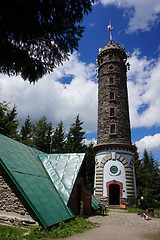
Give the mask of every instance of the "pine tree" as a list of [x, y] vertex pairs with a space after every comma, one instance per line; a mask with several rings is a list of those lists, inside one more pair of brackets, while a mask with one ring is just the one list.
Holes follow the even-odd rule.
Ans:
[[153, 207], [157, 201], [158, 202], [160, 206], [160, 171], [158, 163], [159, 162], [155, 160], [152, 153], [148, 154], [147, 150], [145, 148], [144, 152], [143, 157], [140, 161], [138, 156], [136, 160], [136, 157], [135, 159], [135, 167], [136, 177], [137, 189], [138, 197], [142, 196], [143, 195], [147, 201], [148, 205]]
[[65, 147], [66, 152], [79, 153], [84, 152], [85, 150], [84, 140], [84, 136], [85, 132], [81, 130], [84, 129], [80, 126], [84, 123], [82, 122], [81, 122], [79, 118], [79, 113], [76, 118], [75, 123], [72, 124], [69, 130], [69, 132], [67, 138], [66, 145], [66, 149]]
[[95, 157], [94, 144], [92, 142], [87, 146], [86, 147], [86, 181], [87, 185], [92, 189], [90, 190], [93, 190], [94, 184], [95, 167]]
[[64, 153], [65, 145], [65, 130], [63, 124], [63, 123], [61, 120], [58, 124], [58, 125], [55, 130], [52, 138], [52, 144], [53, 152], [56, 153]]
[[28, 115], [23, 126], [21, 128], [20, 134], [21, 142], [22, 142], [27, 145], [31, 146], [33, 145], [31, 137], [32, 137], [32, 125], [30, 116]]
[[20, 75], [25, 80], [27, 79], [31, 82], [35, 82], [47, 73], [49, 73], [64, 60], [68, 59], [69, 52], [72, 52], [78, 49], [78, 43], [85, 28], [80, 25], [85, 15], [92, 11], [92, 0], [76, 0], [72, 1], [68, 0], [35, 0], [6, 0], [1, 2], [0, 13], [0, 51], [1, 55], [0, 60], [0, 72], [9, 75]]
[[135, 145], [136, 149], [136, 150], [134, 154], [134, 164], [135, 170], [136, 180], [137, 194], [139, 198], [143, 195], [143, 191], [144, 185], [142, 180], [143, 178], [142, 174], [143, 174], [142, 164], [142, 160], [139, 158], [139, 154], [137, 150], [137, 148]]
[[50, 152], [51, 138], [53, 130], [52, 129], [52, 123], [47, 123], [47, 119], [44, 115], [38, 122], [36, 121], [33, 125], [33, 146], [38, 149], [44, 152], [48, 153]]
[[0, 133], [5, 135], [11, 138], [16, 138], [16, 140], [18, 136], [17, 133], [17, 128], [19, 124], [19, 121], [15, 119], [18, 113], [17, 112], [15, 104], [11, 110], [10, 110], [8, 105], [10, 104], [5, 102], [1, 103], [0, 104]]

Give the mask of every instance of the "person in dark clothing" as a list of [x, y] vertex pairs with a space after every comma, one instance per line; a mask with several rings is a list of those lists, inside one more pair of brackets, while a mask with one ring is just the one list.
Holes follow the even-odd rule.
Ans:
[[140, 206], [140, 207], [142, 210], [143, 219], [146, 219], [147, 221], [148, 217], [146, 213], [146, 209], [148, 209], [148, 207], [145, 201], [143, 196], [142, 196], [139, 202]]

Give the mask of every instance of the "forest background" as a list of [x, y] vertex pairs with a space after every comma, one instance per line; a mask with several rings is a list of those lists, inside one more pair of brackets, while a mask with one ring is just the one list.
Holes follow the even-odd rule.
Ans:
[[[28, 115], [23, 125], [19, 128], [20, 121], [16, 117], [18, 113], [15, 105], [10, 110], [9, 103], [5, 102], [0, 102], [0, 133], [11, 138], [30, 146], [49, 154], [58, 153], [86, 153], [86, 179], [87, 185], [89, 189], [94, 190], [94, 183], [95, 161], [94, 143], [92, 141], [87, 145], [84, 137], [85, 133], [82, 126], [84, 122], [80, 120], [80, 116], [77, 115], [74, 123], [72, 123], [68, 131], [66, 131], [62, 120], [60, 120], [57, 127], [53, 129], [52, 123], [47, 121], [47, 117], [43, 116], [37, 121], [32, 121], [30, 116]], [[139, 157], [138, 148], [134, 155], [134, 160], [136, 177], [137, 193], [138, 198], [143, 195], [145, 198], [149, 207], [160, 208], [160, 167], [158, 163], [158, 159], [154, 159], [152, 152], [148, 153], [145, 148], [144, 153], [141, 158]]]

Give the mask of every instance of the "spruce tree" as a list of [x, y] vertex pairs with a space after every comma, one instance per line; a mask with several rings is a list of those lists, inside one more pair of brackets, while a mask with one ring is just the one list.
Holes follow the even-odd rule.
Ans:
[[[146, 149], [144, 151], [143, 158], [139, 160], [139, 158], [135, 159], [135, 169], [136, 175], [137, 191], [138, 197], [143, 196], [144, 196], [148, 204], [148, 205], [153, 207], [156, 206], [160, 206], [160, 171], [158, 163], [158, 161], [154, 159], [153, 154], [151, 153], [149, 154]], [[158, 203], [159, 201], [159, 205]]]
[[33, 125], [33, 146], [38, 149], [44, 152], [49, 153], [50, 151], [51, 140], [52, 132], [52, 123], [47, 123], [47, 119], [44, 115], [40, 120], [35, 122]]
[[84, 15], [85, 15], [92, 11], [92, 0], [76, 0], [72, 1], [68, 0], [7, 0], [1, 1], [0, 14], [0, 51], [1, 55], [0, 60], [0, 72], [9, 75], [20, 75], [25, 80], [27, 79], [31, 82], [35, 82], [47, 73], [50, 73], [57, 66], [67, 59], [68, 59], [69, 53], [78, 49], [78, 43], [85, 28], [81, 25]]
[[52, 138], [52, 149], [53, 153], [64, 153], [65, 143], [65, 131], [64, 126], [62, 121], [61, 120], [58, 124], [58, 125], [55, 130]]
[[89, 186], [92, 191], [93, 191], [94, 183], [95, 167], [95, 157], [94, 144], [92, 142], [87, 146], [86, 147], [86, 182], [88, 186]]
[[19, 124], [19, 122], [16, 118], [18, 113], [17, 112], [15, 104], [11, 110], [9, 107], [9, 103], [6, 103], [4, 100], [1, 104], [0, 102], [0, 133], [7, 136], [11, 138], [17, 139], [18, 137], [17, 132], [17, 128]]
[[21, 142], [22, 142], [27, 145], [31, 146], [33, 145], [32, 140], [32, 125], [30, 116], [28, 115], [24, 123], [24, 125], [22, 125], [20, 133]]
[[67, 138], [66, 145], [66, 149], [65, 147], [66, 152], [76, 153], [80, 153], [85, 152], [84, 136], [85, 132], [81, 129], [83, 129], [81, 125], [84, 123], [79, 119], [79, 113], [76, 118], [75, 123], [72, 124], [69, 130], [69, 132]]

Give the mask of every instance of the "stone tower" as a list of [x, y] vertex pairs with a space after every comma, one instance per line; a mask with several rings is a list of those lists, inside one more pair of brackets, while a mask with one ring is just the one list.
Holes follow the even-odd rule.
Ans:
[[97, 144], [95, 147], [96, 154], [95, 161], [95, 195], [102, 203], [112, 205], [126, 204], [130, 205], [134, 203], [136, 198], [136, 189], [134, 168], [133, 159], [133, 155], [135, 148], [131, 143], [131, 137], [129, 113], [127, 86], [127, 78], [126, 74], [129, 69], [129, 63], [127, 63], [127, 56], [124, 47], [113, 42], [111, 32], [112, 28], [110, 23], [108, 27], [110, 34], [110, 39], [109, 43], [99, 49], [97, 60], [98, 68], [98, 129]]

